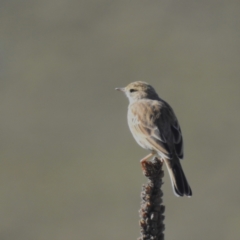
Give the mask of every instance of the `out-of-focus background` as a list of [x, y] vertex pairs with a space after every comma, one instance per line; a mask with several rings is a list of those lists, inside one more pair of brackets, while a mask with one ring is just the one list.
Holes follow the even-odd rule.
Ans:
[[137, 145], [128, 130], [126, 118], [128, 100], [121, 93], [114, 91], [114, 87], [122, 87], [133, 81], [142, 80], [151, 83], [162, 97], [172, 105], [181, 124], [185, 145], [185, 158], [183, 167], [193, 190], [193, 198], [178, 198], [173, 195], [167, 172], [164, 179], [164, 202], [166, 206], [166, 239], [183, 239], [187, 240], [218, 239], [237, 240], [240, 235], [240, 200], [239, 149], [240, 133], [239, 129], [240, 115], [240, 28], [239, 1], [189, 1], [150, 0], [116, 1], [98, 0], [88, 1], [64, 0], [12, 1], [0, 1], [0, 112], [1, 116], [0, 153], [0, 240], [78, 240], [135, 239], [139, 236], [138, 215], [141, 185], [147, 181], [142, 175], [139, 160], [148, 153]]

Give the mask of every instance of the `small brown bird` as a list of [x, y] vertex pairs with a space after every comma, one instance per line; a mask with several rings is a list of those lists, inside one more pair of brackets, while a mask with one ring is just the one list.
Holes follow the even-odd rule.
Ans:
[[169, 104], [160, 98], [152, 86], [145, 82], [137, 81], [130, 84], [124, 88], [117, 88], [115, 89], [125, 93], [129, 100], [128, 113], [128, 124], [131, 132], [137, 143], [143, 148], [152, 152], [142, 159], [141, 163], [148, 160], [156, 155], [164, 162], [165, 162], [169, 173], [173, 189], [176, 196], [192, 196], [192, 191], [188, 183], [180, 163], [180, 159], [183, 159], [183, 142], [181, 130], [177, 119], [172, 109]]

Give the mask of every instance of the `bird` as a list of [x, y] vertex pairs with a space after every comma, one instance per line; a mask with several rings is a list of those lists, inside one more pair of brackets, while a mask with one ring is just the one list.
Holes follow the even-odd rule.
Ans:
[[192, 197], [192, 191], [182, 168], [180, 161], [184, 157], [183, 146], [183, 139], [181, 129], [176, 116], [173, 110], [169, 104], [161, 98], [158, 95], [154, 88], [148, 83], [141, 81], [137, 81], [129, 84], [125, 87], [121, 88], [116, 88], [114, 89], [124, 93], [129, 101], [127, 117], [129, 128], [134, 138], [139, 145], [150, 152], [150, 153], [139, 161], [143, 163], [154, 157], [157, 157], [166, 164], [169, 173], [174, 194], [179, 197], [187, 196]]

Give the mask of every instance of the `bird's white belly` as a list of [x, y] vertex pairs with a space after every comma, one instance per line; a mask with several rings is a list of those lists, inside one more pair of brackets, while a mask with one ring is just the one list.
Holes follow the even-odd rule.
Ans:
[[147, 140], [145, 134], [142, 133], [138, 126], [140, 126], [137, 124], [139, 124], [137, 116], [133, 117], [129, 117], [128, 119], [128, 122], [129, 128], [133, 136], [136, 141], [142, 148], [150, 150], [153, 150], [151, 145]]
[[134, 138], [139, 145], [143, 148], [145, 149], [152, 150], [150, 145], [148, 144], [147, 143], [146, 138], [145, 140], [144, 136], [142, 136], [140, 137], [132, 133]]

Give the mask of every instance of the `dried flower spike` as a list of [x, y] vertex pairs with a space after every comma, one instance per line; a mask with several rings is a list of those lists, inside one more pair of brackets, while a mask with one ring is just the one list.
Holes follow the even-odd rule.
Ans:
[[164, 236], [163, 232], [165, 228], [163, 223], [164, 217], [163, 213], [164, 213], [165, 208], [162, 204], [162, 199], [163, 193], [161, 190], [161, 185], [163, 184], [162, 179], [164, 174], [162, 170], [162, 162], [158, 158], [154, 158], [153, 162], [149, 161], [142, 163], [143, 174], [149, 179], [147, 183], [142, 186], [141, 199], [141, 208], [139, 211], [140, 219], [139, 223], [140, 227], [141, 237], [137, 240], [164, 240]]

